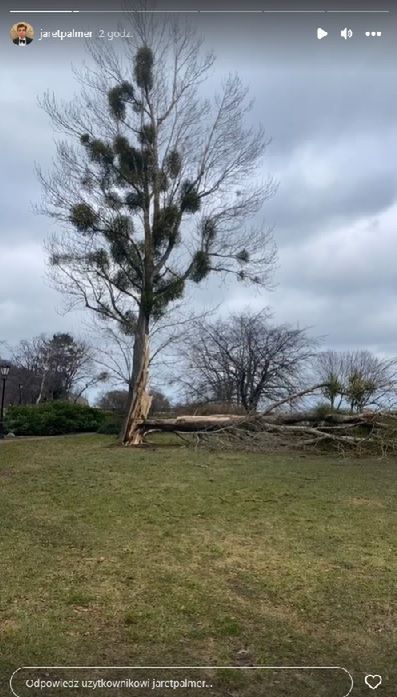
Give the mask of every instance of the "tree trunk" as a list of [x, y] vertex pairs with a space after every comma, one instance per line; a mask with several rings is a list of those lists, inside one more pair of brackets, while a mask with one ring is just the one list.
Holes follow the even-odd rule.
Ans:
[[139, 314], [137, 327], [135, 337], [133, 359], [132, 392], [129, 410], [123, 429], [121, 441], [124, 446], [141, 445], [144, 440], [144, 430], [140, 427], [146, 419], [148, 415], [151, 403], [151, 398], [147, 392], [148, 378], [149, 354], [149, 319], [141, 307]]
[[47, 373], [47, 369], [45, 367], [43, 370], [43, 373], [40, 385], [40, 389], [39, 394], [36, 400], [36, 404], [38, 404], [42, 401], [44, 390]]
[[[149, 354], [149, 324], [153, 303], [153, 247], [152, 230], [150, 220], [150, 189], [149, 178], [145, 176], [144, 185], [144, 195], [145, 203], [143, 211], [144, 235], [144, 262], [142, 290], [133, 353], [132, 397], [122, 439], [122, 445], [134, 446], [141, 445], [144, 441], [144, 430], [142, 426], [148, 415], [151, 404], [151, 398], [147, 390], [148, 382]], [[153, 146], [153, 171], [157, 171], [158, 164], [157, 145], [157, 133], [147, 89], [142, 86], [141, 91], [141, 105], [148, 103], [155, 135]], [[153, 188], [153, 218], [157, 218], [159, 207], [159, 192], [157, 188], [157, 177], [155, 177]], [[143, 106], [141, 112], [141, 128], [144, 128], [145, 112]]]

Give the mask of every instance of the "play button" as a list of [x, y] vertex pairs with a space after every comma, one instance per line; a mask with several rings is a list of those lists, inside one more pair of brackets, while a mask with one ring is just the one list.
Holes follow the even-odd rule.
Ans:
[[317, 38], [320, 40], [328, 36], [328, 32], [323, 29], [320, 27], [318, 28], [317, 29]]

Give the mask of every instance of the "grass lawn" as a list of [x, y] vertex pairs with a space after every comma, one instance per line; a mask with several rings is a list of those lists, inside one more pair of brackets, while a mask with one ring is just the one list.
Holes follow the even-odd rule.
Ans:
[[[352, 696], [370, 694], [362, 679], [365, 672], [383, 674], [383, 685], [375, 694], [390, 697], [397, 691], [396, 540], [396, 494], [397, 464], [395, 460], [337, 458], [331, 455], [209, 453], [181, 447], [158, 447], [137, 451], [116, 447], [110, 436], [84, 436], [0, 443], [0, 695], [9, 695], [9, 675], [19, 666], [237, 665], [345, 666], [357, 681]], [[285, 674], [273, 673], [272, 692], [262, 692], [253, 670], [244, 687], [228, 687], [229, 675], [218, 674], [223, 689], [208, 694], [304, 697], [308, 695], [342, 696], [329, 681], [313, 689], [312, 676], [296, 676], [286, 684]], [[80, 691], [35, 692], [31, 689], [20, 694], [80, 695]], [[101, 697], [117, 693], [97, 690]]]

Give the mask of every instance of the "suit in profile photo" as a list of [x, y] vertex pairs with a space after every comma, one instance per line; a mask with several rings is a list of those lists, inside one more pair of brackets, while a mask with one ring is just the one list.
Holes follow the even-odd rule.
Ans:
[[13, 44], [21, 47], [25, 47], [32, 43], [34, 35], [34, 31], [31, 25], [25, 22], [21, 22], [14, 25], [11, 29], [10, 33]]

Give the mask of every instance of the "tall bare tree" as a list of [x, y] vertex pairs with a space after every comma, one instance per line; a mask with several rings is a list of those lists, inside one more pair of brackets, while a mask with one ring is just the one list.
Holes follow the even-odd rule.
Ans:
[[182, 385], [190, 397], [237, 404], [247, 411], [256, 411], [259, 406], [288, 396], [297, 392], [302, 386], [308, 360], [314, 358], [316, 341], [308, 337], [306, 330], [270, 324], [268, 311], [264, 310], [258, 313], [246, 312], [231, 317], [223, 321], [202, 321], [196, 324], [194, 331], [186, 342], [184, 352], [184, 364], [176, 382]]
[[255, 221], [264, 201], [275, 191], [273, 181], [260, 181], [260, 168], [268, 141], [262, 127], [254, 128], [245, 124], [252, 102], [237, 75], [228, 76], [213, 101], [200, 97], [200, 86], [209, 75], [215, 58], [202, 52], [202, 42], [187, 24], [136, 11], [132, 16], [131, 39], [123, 48], [122, 57], [112, 48], [101, 44], [90, 49], [92, 64], [77, 75], [83, 85], [80, 98], [59, 105], [53, 95], [46, 94], [41, 102], [56, 127], [68, 138], [58, 143], [55, 169], [48, 177], [39, 171], [45, 194], [42, 210], [58, 222], [57, 232], [49, 243], [53, 279], [60, 290], [69, 295], [73, 304], [82, 304], [102, 317], [114, 321], [134, 334], [132, 402], [122, 441], [127, 444], [140, 442], [134, 424], [146, 415], [151, 402], [147, 394], [150, 322], [170, 311], [174, 302], [182, 297], [187, 283], [201, 283], [211, 272], [231, 276], [244, 282], [268, 286], [276, 254], [268, 227]]

